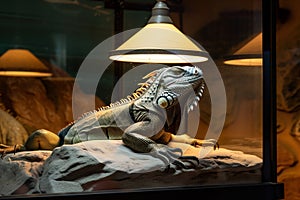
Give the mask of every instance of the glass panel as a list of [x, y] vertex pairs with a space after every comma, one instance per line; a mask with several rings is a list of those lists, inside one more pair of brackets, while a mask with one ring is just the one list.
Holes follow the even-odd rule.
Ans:
[[5, 52], [9, 48], [21, 48], [30, 49], [36, 56], [40, 57], [64, 70], [71, 75], [75, 75], [80, 64], [83, 60], [86, 54], [92, 50], [96, 44], [108, 37], [113, 33], [113, 24], [114, 18], [112, 10], [104, 9], [102, 2], [88, 1], [78, 1], [35, 0], [31, 0], [27, 3], [17, 0], [6, 2], [1, 2], [1, 24], [2, 30], [0, 41], [1, 52]]
[[[223, 5], [211, 0], [211, 5], [206, 6], [212, 8], [210, 12], [205, 12], [203, 7], [203, 12], [199, 12], [198, 18], [203, 22], [198, 24], [199, 28], [195, 28], [191, 23], [190, 27], [191, 35], [199, 42], [203, 45], [213, 58], [220, 71], [226, 89], [227, 107], [226, 119], [223, 130], [218, 141], [222, 147], [234, 150], [240, 150], [245, 153], [249, 153], [262, 158], [262, 64], [261, 66], [262, 54], [262, 20], [261, 1], [236, 2], [233, 4], [227, 2]], [[210, 104], [204, 100], [203, 105], [199, 107], [204, 113], [200, 115], [203, 122], [203, 127], [209, 123], [209, 115], [210, 111], [206, 111], [207, 106], [204, 104]], [[225, 64], [224, 61], [233, 60], [237, 61], [240, 58], [257, 58], [261, 63], [253, 65], [253, 61], [243, 63]], [[257, 35], [259, 39], [252, 41]], [[251, 43], [251, 48], [245, 47]], [[188, 29], [188, 24], [184, 27]], [[242, 52], [242, 48], [246, 49]], [[200, 6], [195, 8], [199, 9]]]
[[[60, 194], [125, 189], [139, 190], [146, 188], [152, 189], [190, 186], [225, 185], [240, 183], [260, 183], [262, 179], [261, 169], [263, 160], [262, 119], [262, 66], [251, 61], [241, 64], [223, 63], [226, 61], [258, 57], [260, 63], [262, 58], [262, 42], [261, 38], [262, 26], [261, 0], [251, 0], [247, 1], [231, 0], [222, 1], [215, 0], [167, 1], [171, 11], [170, 15], [176, 27], [189, 37], [207, 58], [207, 62], [195, 63], [188, 62], [175, 64], [159, 63], [118, 62], [109, 59], [110, 53], [147, 24], [151, 14], [151, 8], [157, 1], [124, 1], [123, 10], [117, 10], [116, 1], [64, 0], [12, 0], [0, 2], [0, 73], [0, 133], [1, 171], [0, 182], [6, 184], [0, 188], [0, 196], [39, 194], [44, 195], [52, 193]], [[185, 49], [167, 49], [159, 54], [171, 53], [180, 56], [187, 52], [196, 53]], [[52, 73], [47, 77], [34, 77], [23, 74], [33, 70], [39, 73]], [[15, 75], [7, 75], [10, 66], [13, 70]], [[167, 143], [163, 145], [154, 146], [156, 143]], [[122, 139], [123, 132], [129, 133]], [[178, 45], [180, 41], [172, 41]], [[119, 17], [114, 16], [119, 11]], [[139, 135], [147, 136], [141, 139]]]

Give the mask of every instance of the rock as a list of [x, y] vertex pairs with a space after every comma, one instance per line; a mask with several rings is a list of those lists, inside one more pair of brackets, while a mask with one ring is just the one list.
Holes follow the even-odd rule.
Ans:
[[[57, 182], [63, 182], [71, 186], [65, 190], [71, 192], [83, 191], [86, 185], [88, 185], [95, 181], [98, 181], [112, 176], [116, 181], [125, 177], [129, 177], [129, 174], [136, 173], [141, 173], [145, 171], [153, 171], [158, 168], [161, 169], [163, 166], [163, 162], [148, 155], [143, 155], [132, 152], [129, 148], [123, 146], [121, 140], [97, 140], [95, 141], [90, 141], [72, 145], [66, 145], [56, 148], [45, 164], [45, 169], [40, 179], [40, 184], [41, 192], [46, 193], [53, 193], [57, 192], [56, 188], [54, 187]], [[82, 185], [79, 191], [77, 185]]]
[[277, 174], [279, 175], [285, 170], [295, 165], [298, 161], [296, 156], [291, 153], [293, 152], [290, 151], [283, 145], [279, 142], [278, 141], [277, 148]]
[[24, 144], [28, 136], [28, 134], [26, 130], [20, 122], [13, 117], [8, 113], [0, 109], [0, 133], [1, 135], [0, 140], [0, 144], [12, 145], [19, 144]]
[[284, 183], [284, 194], [285, 200], [296, 200], [300, 199], [300, 190], [299, 186], [300, 182], [300, 178], [299, 174], [295, 171], [293, 174], [292, 172], [290, 176], [284, 176], [282, 179], [281, 177], [277, 180], [280, 182]]
[[277, 77], [278, 81], [277, 82], [277, 108], [284, 111], [290, 112], [298, 110], [300, 107], [300, 81], [299, 77], [300, 73], [300, 61], [299, 57], [300, 53], [300, 48], [296, 49], [298, 50], [294, 49], [286, 52], [286, 56], [291, 59], [285, 60], [281, 60], [281, 61], [278, 68], [279, 70]]
[[[68, 77], [33, 78], [25, 77], [27, 78], [15, 77], [0, 77], [0, 105], [3, 110], [9, 110], [13, 117], [15, 117], [26, 129], [29, 134], [38, 129], [46, 129], [55, 133], [72, 121], [73, 121], [72, 104], [73, 103], [77, 110], [84, 112], [87, 105], [86, 98], [90, 98], [91, 95], [85, 94], [79, 90], [81, 88], [74, 88], [80, 98], [72, 100], [72, 95], [74, 82], [74, 78]], [[100, 107], [105, 104], [99, 99], [95, 97], [95, 103], [96, 107]]]
[[[82, 192], [83, 190], [80, 184], [80, 183], [72, 181], [58, 181], [52, 180], [47, 184], [50, 184], [46, 187], [51, 190], [46, 191], [48, 192], [46, 193], [60, 193], [77, 192]], [[45, 188], [42, 188], [42, 190], [43, 192]]]
[[295, 137], [299, 142], [300, 140], [300, 110], [298, 113], [294, 113], [294, 116], [292, 122], [291, 135]]
[[197, 148], [186, 144], [170, 143], [170, 147], [178, 148], [179, 147], [184, 150], [184, 155], [205, 156], [199, 160], [199, 165], [195, 168], [185, 169], [173, 164], [166, 166], [163, 161], [148, 154], [136, 153], [124, 145], [121, 140], [94, 140], [71, 145], [65, 145], [56, 148], [52, 151], [27, 151], [5, 156], [4, 160], [0, 160], [0, 168], [1, 172], [0, 179], [1, 183], [7, 183], [0, 190], [0, 194], [4, 195], [19, 194], [46, 193], [61, 193], [120, 189], [133, 189], [155, 187], [161, 187], [197, 185], [202, 184], [208, 185], [215, 184], [241, 183], [259, 183], [261, 180], [261, 173], [262, 159], [256, 156], [244, 153], [240, 151], [233, 151], [221, 148], [214, 151], [207, 147]]
[[[122, 144], [121, 140], [97, 140], [95, 141], [89, 141], [73, 145], [66, 145], [56, 148], [45, 164], [45, 169], [39, 181], [41, 192], [46, 193], [55, 193], [61, 191], [57, 186], [57, 183], [65, 184], [65, 190], [69, 192], [90, 191], [104, 189], [123, 189], [151, 187], [204, 184], [214, 184], [240, 181], [251, 182], [259, 182], [261, 178], [260, 169], [263, 160], [256, 156], [245, 154], [239, 151], [233, 151], [222, 149], [209, 153], [206, 158], [200, 159], [200, 165], [195, 169], [183, 169], [171, 164], [170, 169], [159, 159], [147, 154], [135, 153]], [[200, 148], [188, 147], [184, 146], [186, 155], [200, 155]], [[178, 143], [171, 143], [171, 147], [178, 147]]]
[[22, 194], [39, 192], [39, 189], [35, 188], [36, 187], [43, 168], [43, 164], [46, 159], [51, 155], [51, 151], [33, 151], [31, 152], [19, 152], [15, 154], [9, 154], [5, 156], [3, 160], [0, 158], [0, 180], [1, 184], [0, 191], [0, 195]]

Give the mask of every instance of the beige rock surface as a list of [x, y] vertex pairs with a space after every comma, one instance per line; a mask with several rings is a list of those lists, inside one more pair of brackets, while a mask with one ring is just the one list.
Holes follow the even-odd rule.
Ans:
[[251, 183], [260, 182], [261, 178], [261, 173], [262, 159], [254, 155], [245, 154], [240, 151], [234, 151], [221, 148], [215, 151], [203, 148], [199, 148], [171, 143], [170, 147], [179, 147], [184, 149], [184, 155], [192, 155], [199, 156], [205, 152], [206, 156], [199, 160], [199, 165], [193, 169], [184, 169], [172, 164], [168, 167], [159, 159], [148, 154], [135, 153], [130, 149], [123, 145], [122, 140], [94, 140], [71, 145], [64, 145], [53, 150], [53, 152], [45, 151], [29, 151], [12, 154], [7, 155], [4, 160], [0, 160], [0, 170], [7, 172], [0, 175], [0, 182], [7, 182], [6, 186], [0, 188], [0, 194], [4, 195], [19, 194], [46, 193], [75, 192], [103, 190], [118, 189], [130, 189], [156, 187], [183, 186], [205, 184], [205, 185], [218, 184], [241, 183]]

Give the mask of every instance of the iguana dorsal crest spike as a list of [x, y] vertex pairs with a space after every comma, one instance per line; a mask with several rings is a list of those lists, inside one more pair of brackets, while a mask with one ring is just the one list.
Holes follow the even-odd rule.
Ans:
[[143, 79], [146, 79], [156, 76], [159, 70], [155, 70], [153, 71], [152, 71], [143, 77]]
[[155, 70], [149, 73], [145, 76], [142, 78], [144, 79], [148, 78], [147, 79], [144, 83], [140, 83], [138, 84], [139, 88], [135, 90], [132, 94], [127, 96], [126, 98], [120, 99], [120, 100], [110, 104], [109, 106], [105, 106], [98, 109], [98, 111], [110, 109], [110, 108], [125, 104], [133, 101], [136, 100], [142, 96], [152, 87], [155, 89], [157, 88], [158, 83], [155, 82], [158, 74], [163, 70], [161, 69], [157, 70]]

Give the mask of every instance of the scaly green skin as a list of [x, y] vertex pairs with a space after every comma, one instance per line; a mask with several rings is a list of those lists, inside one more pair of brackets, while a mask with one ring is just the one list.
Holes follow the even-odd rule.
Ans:
[[202, 95], [204, 87], [202, 72], [199, 68], [191, 66], [174, 66], [156, 70], [146, 76], [148, 80], [130, 96], [108, 106], [84, 115], [64, 128], [57, 134], [52, 133], [46, 130], [37, 130], [30, 136], [25, 144], [12, 148], [3, 148], [3, 152], [9, 152], [23, 150], [51, 149], [64, 144], [72, 144], [90, 140], [109, 139], [122, 139], [125, 145], [138, 152], [155, 154], [166, 163], [176, 160], [179, 156], [180, 150], [176, 149], [172, 149], [160, 144], [166, 144], [171, 141], [187, 143], [195, 146], [204, 144], [213, 146], [217, 145], [216, 140], [200, 140], [188, 137], [187, 135], [175, 136], [181, 121], [181, 115], [180, 102], [188, 106], [188, 110], [192, 108], [193, 104], [197, 103]]

